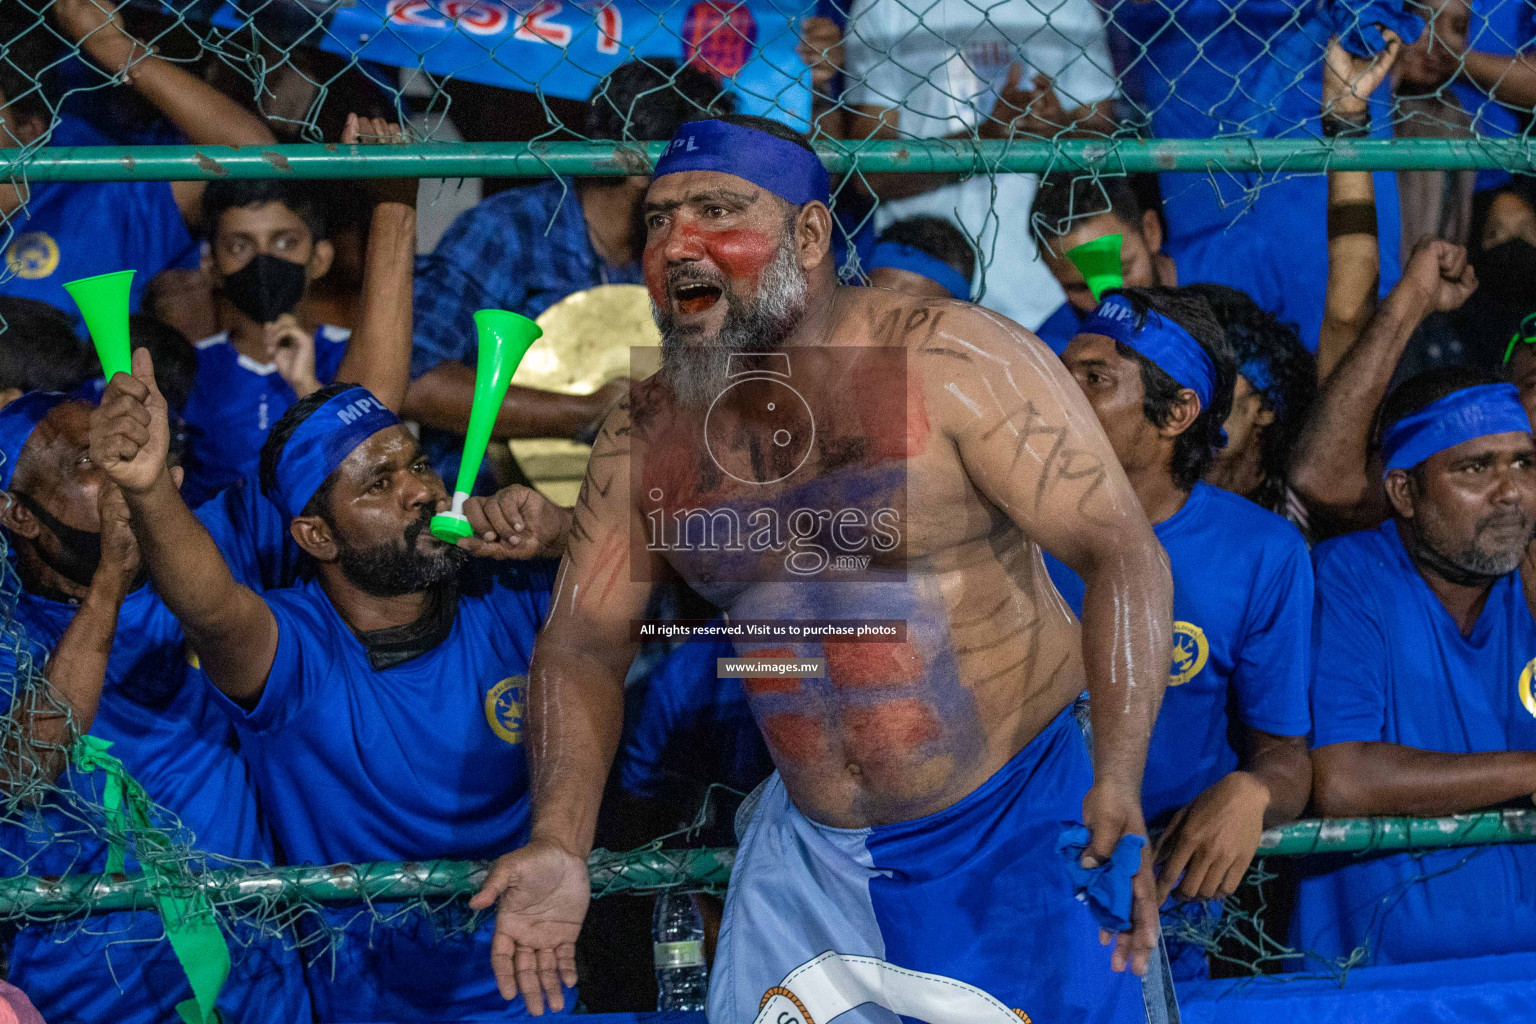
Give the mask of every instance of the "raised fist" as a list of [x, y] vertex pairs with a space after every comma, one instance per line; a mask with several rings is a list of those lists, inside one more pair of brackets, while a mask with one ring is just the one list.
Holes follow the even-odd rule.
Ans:
[[157, 386], [149, 351], [141, 348], [132, 353], [132, 374], [116, 373], [108, 383], [100, 405], [91, 417], [90, 454], [92, 462], [114, 483], [126, 493], [139, 494], [148, 491], [165, 471], [170, 436], [167, 403]]

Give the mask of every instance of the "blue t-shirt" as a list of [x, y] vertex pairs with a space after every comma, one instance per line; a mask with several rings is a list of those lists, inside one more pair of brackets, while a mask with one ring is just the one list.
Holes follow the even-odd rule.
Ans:
[[[195, 383], [182, 416], [188, 428], [188, 475], [205, 493], [211, 493], [240, 479], [256, 479], [260, 450], [272, 425], [299, 399], [272, 363], [263, 364], [238, 352], [225, 331], [196, 343], [198, 366]], [[332, 382], [345, 356], [350, 331], [325, 324], [315, 331], [315, 375], [322, 385]]]
[[[1254, 236], [1244, 232], [1230, 232], [1210, 236], [1190, 244], [1174, 262], [1180, 285], [1216, 281], [1244, 292], [1262, 308], [1273, 313], [1283, 321], [1289, 319], [1284, 312], [1288, 299], [1282, 268], [1269, 260], [1267, 252], [1255, 249]], [[1088, 317], [1066, 301], [1036, 331], [1037, 336], [1060, 357]], [[1211, 262], [1222, 268], [1212, 276]]]
[[255, 480], [242, 480], [226, 488], [196, 509], [196, 515], [209, 531], [237, 582], [259, 592], [287, 587], [310, 574], [312, 563], [291, 537], [287, 518], [261, 491]]
[[[1169, 557], [1174, 588], [1174, 653], [1169, 682], [1150, 742], [1143, 784], [1143, 811], [1150, 824], [1159, 824], [1239, 765], [1229, 718], [1253, 729], [1281, 736], [1304, 736], [1310, 731], [1307, 701], [1313, 592], [1312, 572], [1305, 543], [1292, 523], [1236, 495], [1197, 481], [1182, 509], [1153, 528]], [[1074, 611], [1081, 615], [1084, 586], [1075, 573], [1047, 554], [1050, 577]]]
[[[291, 864], [493, 858], [526, 843], [531, 816], [524, 739], [526, 675], [536, 633], [549, 606], [551, 563], [476, 563], [464, 572], [452, 631], [438, 647], [384, 671], [372, 668], [367, 651], [314, 580], [265, 596], [278, 624], [278, 646], [265, 690], [254, 709], [244, 710], [209, 687], [234, 721], [279, 845]], [[490, 967], [491, 914], [449, 935], [431, 918], [410, 914], [379, 928], [369, 911], [353, 908], [329, 908], [326, 922], [347, 932], [334, 951], [310, 965], [309, 978], [319, 1018], [328, 1021], [435, 1020], [497, 1014], [524, 1016], [521, 999], [507, 1005], [497, 993]]]
[[[1470, 636], [1465, 636], [1411, 562], [1392, 520], [1377, 529], [1350, 534], [1319, 545], [1315, 553], [1317, 594], [1312, 698], [1315, 748], [1343, 742], [1382, 742], [1449, 753], [1536, 749], [1536, 703], [1530, 682], [1536, 670], [1536, 627], [1516, 573], [1496, 580]], [[1477, 848], [1304, 860], [1291, 939], [1294, 948], [1324, 957], [1339, 957], [1368, 942], [1375, 965], [1536, 950], [1536, 846], [1493, 845]]]
[[[84, 326], [75, 303], [62, 284], [82, 277], [129, 269], [137, 270], [130, 295], [130, 310], [137, 313], [145, 287], [153, 276], [169, 268], [196, 269], [201, 255], [166, 181], [80, 183], [73, 182], [33, 183], [28, 204], [9, 221], [15, 233], [4, 246], [4, 266], [0, 268], [0, 293], [44, 301], [70, 314], [81, 332]], [[110, 145], [110, 141], [84, 122], [65, 115], [54, 129], [50, 146]]]
[[[1122, 83], [1139, 117], [1149, 120], [1153, 135], [1160, 138], [1269, 137], [1317, 138], [1320, 134], [1322, 62], [1330, 34], [1314, 7], [1291, 0], [1250, 0], [1236, 4], [1215, 0], [1185, 0], [1179, 4], [1125, 3], [1115, 5], [1113, 26], [1127, 37], [1135, 61]], [[1315, 351], [1322, 320], [1327, 275], [1326, 180], [1324, 174], [1259, 174], [1222, 169], [1213, 173], [1164, 173], [1160, 181], [1170, 237], [1163, 249], [1179, 262], [1181, 283], [1210, 282], [1240, 288], [1284, 321], [1297, 323], [1303, 344]], [[1383, 294], [1398, 280], [1400, 221], [1395, 175], [1382, 171], [1375, 178]], [[1377, 136], [1390, 137], [1390, 84], [1384, 84], [1371, 101]]]
[[656, 798], [672, 782], [719, 783], [746, 793], [773, 772], [773, 763], [748, 705], [740, 678], [717, 678], [717, 659], [737, 656], [731, 643], [700, 642], [679, 643], [650, 673], [626, 687], [626, 708], [623, 735], [615, 762], [620, 784], [633, 796]]

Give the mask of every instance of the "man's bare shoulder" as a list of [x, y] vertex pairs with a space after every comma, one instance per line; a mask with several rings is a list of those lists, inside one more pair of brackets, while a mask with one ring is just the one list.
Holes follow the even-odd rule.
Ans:
[[924, 298], [879, 288], [848, 287], [841, 290], [840, 298], [844, 305], [837, 333], [843, 344], [907, 347], [926, 359], [1009, 361], [1054, 360], [1054, 355], [1034, 334], [1002, 315], [969, 302], [943, 298]]

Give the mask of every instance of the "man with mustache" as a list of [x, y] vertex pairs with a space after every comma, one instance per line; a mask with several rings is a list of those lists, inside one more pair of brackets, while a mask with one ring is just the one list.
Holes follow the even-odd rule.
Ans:
[[[183, 628], [237, 733], [279, 843], [291, 863], [481, 859], [526, 839], [529, 816], [523, 738], [524, 675], [549, 594], [548, 571], [538, 562], [523, 562], [500, 569], [466, 561], [469, 553], [506, 557], [537, 554], [506, 525], [527, 491], [474, 500], [467, 511], [477, 534], [459, 550], [430, 535], [429, 519], [449, 504], [444, 485], [403, 423], [364, 387], [333, 383], [296, 402], [274, 426], [261, 452], [261, 488], [288, 520], [291, 537], [314, 563], [315, 576], [291, 589], [260, 595], [237, 582], [209, 536], [182, 501], [165, 466], [168, 420], [147, 353], [139, 351], [132, 372], [114, 377], [92, 422], [91, 459], [123, 493], [150, 577]], [[380, 929], [369, 912], [338, 907], [325, 913], [325, 924], [344, 933], [327, 954], [306, 967], [319, 1021], [520, 1017], [524, 1008], [500, 1001], [486, 965], [492, 930], [417, 912], [403, 913]]]
[[[684, 124], [668, 145], [646, 197], [645, 275], [664, 340], [664, 370], [637, 387], [599, 434], [531, 675], [532, 841], [499, 861], [472, 906], [500, 905], [494, 963], [504, 996], [561, 1006], [561, 985], [575, 983], [574, 944], [589, 902], [585, 863], [606, 775], [620, 734], [624, 679], [653, 582], [677, 574], [735, 621], [894, 620], [902, 633], [880, 642], [735, 639], [738, 654], [788, 666], [744, 673], [747, 696], [778, 770], [762, 792], [735, 864], [711, 987], [710, 1018], [723, 1024], [810, 1017], [856, 1021], [888, 1020], [892, 1011], [927, 1020], [1014, 1020], [1142, 1020], [1137, 981], [1111, 968], [1144, 970], [1156, 937], [1156, 910], [1141, 852], [1140, 774], [1166, 673], [1171, 588], [1165, 560], [1092, 412], [1050, 351], [1014, 323], [965, 303], [838, 285], [832, 259], [827, 173], [802, 137], [770, 120], [733, 116]], [[1081, 571], [1088, 587], [1081, 631], [1043, 572], [1041, 546]], [[1137, 894], [1099, 917], [1073, 897], [1101, 867]], [[1086, 684], [1092, 695], [1093, 763], [1070, 708]], [[1063, 819], [1087, 823], [1063, 835]]]
[[[1381, 413], [1381, 452], [1392, 516], [1380, 526], [1327, 541], [1314, 552], [1317, 592], [1313, 692], [1315, 807], [1325, 817], [1456, 814], [1509, 803], [1526, 807], [1536, 789], [1536, 627], [1517, 571], [1536, 522], [1536, 447], [1514, 386], [1463, 368], [1446, 368], [1412, 377], [1388, 396]], [[1536, 950], [1536, 847], [1498, 845], [1474, 850], [1454, 849], [1304, 863], [1290, 945], [1324, 959], [1345, 956], [1365, 944], [1373, 964], [1387, 964]]]

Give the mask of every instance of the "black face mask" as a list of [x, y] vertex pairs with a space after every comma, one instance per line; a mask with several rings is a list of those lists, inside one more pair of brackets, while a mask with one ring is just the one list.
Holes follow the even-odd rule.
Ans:
[[1479, 292], [1499, 305], [1521, 314], [1536, 310], [1536, 246], [1523, 239], [1510, 239], [1484, 251], [1472, 260], [1479, 284]]
[[57, 555], [51, 556], [39, 548], [37, 552], [39, 558], [54, 571], [80, 586], [89, 587], [101, 559], [102, 542], [100, 533], [81, 530], [63, 523], [27, 494], [13, 491], [11, 492], [56, 539], [60, 550]]
[[221, 291], [241, 313], [257, 323], [266, 324], [295, 309], [303, 296], [307, 280], [306, 265], [266, 254], [259, 254], [239, 270], [225, 277]]

